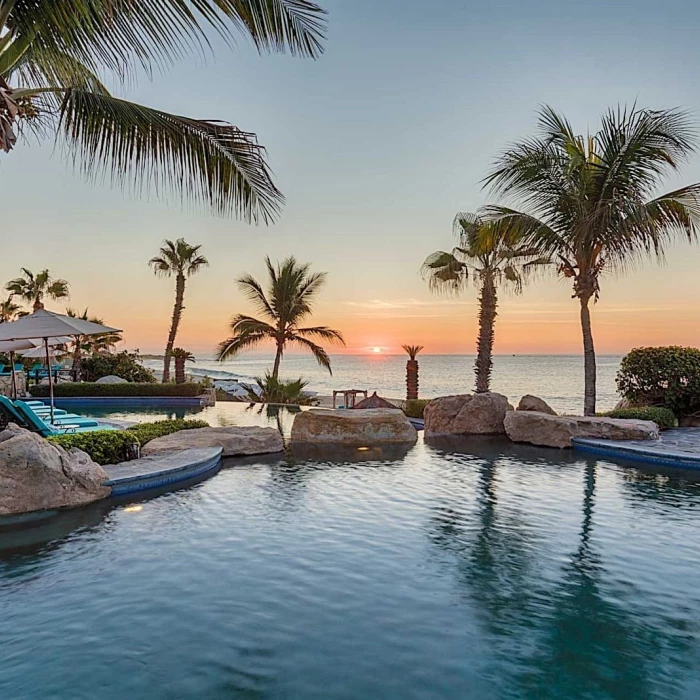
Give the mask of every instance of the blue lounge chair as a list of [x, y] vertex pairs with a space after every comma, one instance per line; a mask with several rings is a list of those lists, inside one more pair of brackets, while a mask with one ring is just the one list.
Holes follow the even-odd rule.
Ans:
[[114, 430], [113, 426], [105, 426], [101, 425], [91, 426], [79, 426], [72, 423], [68, 423], [59, 425], [51, 425], [44, 421], [32, 411], [28, 405], [22, 401], [12, 402], [6, 397], [0, 395], [0, 410], [12, 421], [23, 427], [38, 433], [44, 437], [56, 435], [90, 432], [102, 430]]
[[16, 401], [14, 405], [22, 404], [26, 411], [30, 412], [45, 423], [51, 425], [58, 427], [70, 425], [78, 427], [96, 427], [100, 425], [96, 420], [80, 416], [76, 414], [70, 414], [60, 409], [54, 409], [53, 423], [51, 423], [51, 413], [50, 406], [39, 410], [36, 406], [31, 406], [22, 401]]
[[0, 376], [6, 375], [11, 373], [10, 368], [6, 365], [2, 364], [1, 366], [0, 364]]

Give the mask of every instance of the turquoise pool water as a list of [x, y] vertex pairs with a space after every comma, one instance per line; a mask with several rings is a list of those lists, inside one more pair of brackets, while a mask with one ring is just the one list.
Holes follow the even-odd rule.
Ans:
[[[0, 534], [0, 697], [9, 699], [354, 698], [700, 698], [700, 484], [692, 474], [638, 470], [572, 454], [515, 447], [499, 440], [481, 440], [419, 444], [407, 452], [326, 454], [322, 460], [299, 456], [227, 463], [216, 476], [189, 488], [132, 503], [98, 505]], [[255, 420], [276, 423], [277, 417], [262, 415]]]

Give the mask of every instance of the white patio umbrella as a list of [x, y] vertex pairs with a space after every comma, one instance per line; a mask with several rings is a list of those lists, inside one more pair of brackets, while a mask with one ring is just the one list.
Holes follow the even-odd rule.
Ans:
[[49, 340], [65, 336], [69, 336], [77, 338], [81, 336], [121, 332], [121, 330], [84, 320], [40, 309], [16, 321], [0, 324], [0, 342], [33, 339], [39, 339], [43, 341], [47, 365], [49, 369], [49, 388], [51, 412], [51, 423], [53, 423], [54, 413], [53, 377], [50, 369]]
[[[23, 357], [28, 358], [45, 358], [46, 354], [43, 347], [39, 346], [22, 352], [20, 353]], [[49, 355], [51, 358], [55, 358], [59, 356], [68, 354], [68, 350], [62, 350], [54, 348], [49, 350]], [[60, 344], [56, 343], [54, 340], [54, 344]]]

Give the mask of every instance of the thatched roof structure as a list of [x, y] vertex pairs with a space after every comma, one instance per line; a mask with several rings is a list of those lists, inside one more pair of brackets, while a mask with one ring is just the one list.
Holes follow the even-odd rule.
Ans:
[[372, 395], [356, 404], [353, 409], [366, 409], [389, 408], [398, 408], [388, 401], [378, 396], [376, 390]]

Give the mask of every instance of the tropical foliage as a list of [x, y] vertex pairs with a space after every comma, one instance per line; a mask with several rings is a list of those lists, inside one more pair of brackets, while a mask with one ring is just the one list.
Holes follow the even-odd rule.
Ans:
[[160, 249], [159, 254], [150, 260], [149, 264], [157, 276], [166, 277], [175, 277], [175, 300], [169, 333], [164, 354], [164, 365], [162, 381], [167, 383], [170, 379], [170, 365], [173, 348], [184, 308], [184, 297], [186, 280], [209, 264], [205, 256], [200, 253], [201, 245], [190, 245], [182, 237], [174, 242], [166, 239]]
[[185, 365], [187, 361], [195, 362], [195, 356], [190, 352], [181, 348], [174, 348], [171, 354], [175, 363], [175, 380], [176, 384], [183, 384], [186, 380], [186, 376]]
[[700, 184], [694, 184], [660, 195], [655, 194], [664, 177], [675, 172], [696, 148], [696, 135], [686, 114], [678, 110], [645, 111], [634, 106], [629, 109], [610, 109], [602, 117], [599, 131], [585, 136], [577, 135], [566, 118], [549, 107], [542, 108], [539, 121], [539, 136], [516, 143], [501, 155], [486, 180], [495, 194], [518, 200], [520, 209], [496, 205], [488, 208], [489, 219], [503, 224], [541, 255], [554, 261], [559, 274], [572, 283], [574, 297], [579, 301], [585, 365], [585, 389], [584, 414], [594, 416], [596, 400], [596, 361], [589, 305], [599, 299], [602, 276], [621, 272], [648, 256], [661, 258], [668, 243], [680, 235], [691, 241], [696, 240], [700, 213]]
[[[179, 384], [171, 383], [165, 384], [153, 382], [107, 384], [91, 382], [70, 382], [55, 384], [54, 393], [57, 397], [194, 397], [200, 396], [203, 392], [204, 387], [199, 383], [189, 383]], [[29, 391], [33, 396], [43, 398], [49, 396], [49, 388], [47, 384], [29, 386]]]
[[627, 401], [639, 406], [659, 406], [668, 408], [679, 418], [700, 412], [700, 350], [692, 347], [668, 346], [670, 347], [647, 347], [634, 349], [623, 358], [616, 379], [618, 391]]
[[540, 257], [529, 245], [524, 245], [518, 231], [498, 221], [493, 222], [487, 221], [478, 213], [460, 213], [455, 217], [453, 226], [455, 234], [459, 237], [459, 245], [450, 252], [438, 251], [427, 257], [421, 269], [432, 291], [458, 295], [472, 280], [479, 288], [477, 355], [475, 362], [476, 392], [489, 392], [493, 360], [493, 350], [498, 302], [498, 286], [505, 284], [516, 293], [520, 293], [528, 273], [536, 267], [548, 263], [547, 257]]
[[94, 180], [108, 176], [117, 186], [132, 185], [137, 192], [149, 188], [208, 206], [216, 212], [236, 215], [250, 221], [268, 221], [276, 216], [283, 198], [272, 181], [263, 150], [255, 136], [223, 121], [189, 118], [136, 104], [112, 95], [102, 78], [106, 73], [112, 82], [132, 81], [139, 71], [162, 70], [191, 51], [209, 50], [212, 32], [232, 46], [237, 33], [250, 37], [260, 52], [276, 51], [307, 57], [320, 56], [325, 29], [325, 12], [309, 0], [0, 0], [0, 153], [14, 149], [20, 135], [28, 131], [40, 137], [53, 133], [71, 160], [78, 162], [83, 173]]
[[80, 376], [84, 382], [94, 382], [105, 376], [115, 375], [129, 382], [146, 383], [151, 383], [156, 381], [153, 373], [142, 365], [137, 354], [125, 351], [112, 354], [97, 354], [90, 357], [83, 357], [80, 364]]
[[252, 386], [246, 386], [251, 402], [259, 402], [271, 404], [314, 405], [318, 402], [309, 394], [305, 390], [309, 382], [302, 379], [288, 380], [278, 379], [267, 372], [263, 378], [254, 378], [259, 390]]
[[661, 430], [671, 429], [677, 425], [676, 417], [672, 411], [663, 407], [648, 407], [616, 409], [606, 413], [604, 415], [612, 418], [642, 420], [647, 420], [655, 422]]
[[21, 305], [14, 302], [13, 296], [11, 293], [4, 301], [0, 302], [0, 323], [11, 322], [28, 313], [23, 311]]
[[223, 361], [236, 356], [241, 352], [271, 341], [275, 346], [275, 359], [271, 377], [278, 380], [280, 364], [286, 347], [292, 345], [311, 352], [319, 364], [332, 374], [330, 358], [323, 347], [313, 341], [317, 339], [332, 343], [344, 344], [343, 336], [339, 331], [323, 326], [301, 326], [312, 313], [314, 303], [326, 279], [326, 273], [311, 273], [309, 264], [301, 264], [292, 256], [274, 266], [268, 256], [265, 260], [268, 274], [267, 292], [252, 275], [245, 275], [237, 280], [238, 286], [262, 316], [262, 320], [241, 313], [234, 316], [230, 324], [231, 336], [219, 345], [216, 359]]
[[[95, 335], [85, 335], [77, 336], [73, 342], [72, 346], [73, 354], [73, 367], [78, 369], [83, 355], [89, 355], [113, 352], [117, 344], [122, 341], [122, 337], [120, 333], [116, 332], [109, 332]], [[87, 308], [80, 312], [71, 308], [66, 308], [66, 315], [71, 317], [105, 326], [104, 320], [96, 316], [91, 316]]]
[[410, 418], [423, 419], [425, 407], [430, 403], [430, 399], [412, 399], [404, 402], [402, 409], [406, 416]]
[[11, 280], [7, 283], [5, 288], [10, 294], [10, 299], [15, 296], [32, 305], [34, 311], [44, 308], [43, 300], [47, 298], [55, 301], [67, 298], [69, 294], [69, 286], [66, 280], [53, 278], [49, 270], [45, 269], [36, 274], [25, 268], [21, 268], [22, 273], [20, 277]]

